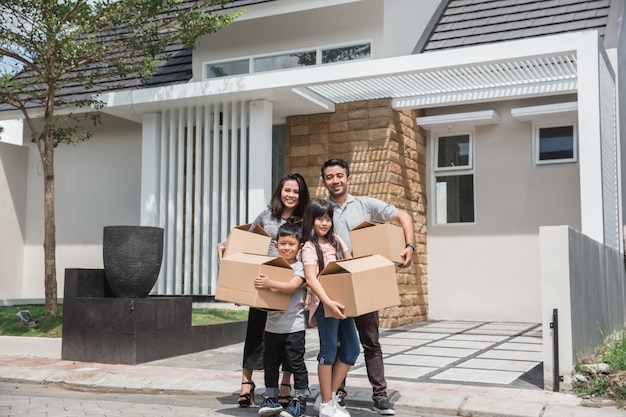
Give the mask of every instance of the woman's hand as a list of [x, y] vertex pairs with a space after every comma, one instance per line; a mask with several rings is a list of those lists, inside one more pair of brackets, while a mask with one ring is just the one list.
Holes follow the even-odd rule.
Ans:
[[225, 246], [221, 245], [218, 245], [217, 248], [218, 260], [218, 264], [221, 264], [222, 258], [223, 260], [223, 255], [225, 251]]

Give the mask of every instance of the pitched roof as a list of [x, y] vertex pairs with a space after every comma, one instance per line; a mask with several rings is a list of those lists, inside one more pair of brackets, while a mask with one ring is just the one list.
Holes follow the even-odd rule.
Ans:
[[[157, 70], [147, 82], [143, 83], [138, 76], [129, 76], [123, 79], [104, 79], [94, 83], [92, 87], [88, 89], [80, 85], [67, 86], [56, 93], [56, 97], [70, 102], [87, 99], [99, 92], [118, 90], [123, 89], [144, 88], [187, 83], [192, 79], [192, 51], [184, 48], [182, 44], [170, 44], [164, 53], [157, 57]], [[222, 6], [215, 6], [209, 10], [221, 10], [230, 9], [267, 2], [276, 0], [234, 0], [226, 3]], [[15, 110], [13, 106], [0, 102], [0, 111]], [[31, 103], [28, 107], [39, 107], [41, 103]], [[167, 54], [169, 59], [162, 59]], [[183, 3], [183, 7], [190, 1]]]
[[418, 43], [414, 51], [416, 53], [484, 44], [591, 29], [597, 29], [603, 38], [608, 24], [611, 0], [449, 0], [441, 2], [440, 13], [435, 15], [431, 23], [432, 31], [428, 31]]

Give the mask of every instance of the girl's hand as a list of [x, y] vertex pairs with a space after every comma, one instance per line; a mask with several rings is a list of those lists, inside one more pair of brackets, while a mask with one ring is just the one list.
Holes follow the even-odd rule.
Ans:
[[270, 280], [267, 275], [263, 274], [259, 274], [254, 280], [254, 284], [255, 288], [270, 288], [269, 282]]
[[343, 314], [343, 310], [345, 306], [335, 301], [331, 300], [330, 301], [330, 302], [326, 304], [326, 307], [329, 307], [332, 313], [334, 318], [339, 319], [346, 319], [347, 317]]

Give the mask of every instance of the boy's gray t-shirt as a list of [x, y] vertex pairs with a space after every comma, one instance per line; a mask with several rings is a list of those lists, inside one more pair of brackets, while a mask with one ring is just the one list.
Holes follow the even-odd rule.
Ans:
[[284, 311], [276, 311], [268, 312], [265, 331], [272, 333], [281, 334], [293, 333], [305, 330], [304, 308], [306, 295], [306, 285], [303, 265], [300, 260], [291, 265], [294, 270], [294, 276], [301, 277], [303, 281], [300, 288], [291, 294], [289, 304], [288, 310]]

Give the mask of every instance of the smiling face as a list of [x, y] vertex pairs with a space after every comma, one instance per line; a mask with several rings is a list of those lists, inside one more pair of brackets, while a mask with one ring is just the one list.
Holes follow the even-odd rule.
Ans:
[[348, 188], [351, 178], [351, 176], [346, 175], [346, 169], [338, 165], [333, 165], [327, 167], [324, 171], [323, 182], [330, 195], [332, 201], [338, 202], [345, 198], [348, 193]]
[[289, 214], [296, 208], [299, 202], [299, 183], [295, 180], [288, 180], [285, 181], [281, 190], [281, 200], [284, 206], [284, 210], [287, 210]]
[[279, 236], [276, 242], [275, 241], [275, 246], [280, 256], [284, 259], [290, 264], [296, 261], [297, 254], [300, 249], [302, 245], [294, 234], [287, 236]]
[[323, 216], [315, 218], [313, 228], [315, 233], [318, 237], [318, 241], [325, 237], [332, 228], [333, 224], [332, 220], [328, 214], [324, 214]]

